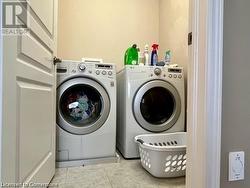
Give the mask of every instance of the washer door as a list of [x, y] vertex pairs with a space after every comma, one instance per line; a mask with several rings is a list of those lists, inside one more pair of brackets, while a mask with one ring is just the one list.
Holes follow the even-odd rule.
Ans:
[[170, 84], [169, 82], [160, 80], [155, 80], [146, 83], [138, 90], [134, 98], [133, 107], [134, 114], [135, 118], [141, 127], [151, 132], [162, 132], [167, 130], [171, 128], [175, 124], [178, 119], [180, 115], [181, 109], [181, 99], [179, 94], [175, 87]]
[[71, 133], [80, 135], [92, 133], [101, 127], [105, 122], [108, 117], [110, 110], [110, 100], [108, 95], [105, 89], [97, 82], [88, 78], [75, 78], [65, 82], [58, 88], [57, 93], [57, 124], [62, 128], [67, 131]]

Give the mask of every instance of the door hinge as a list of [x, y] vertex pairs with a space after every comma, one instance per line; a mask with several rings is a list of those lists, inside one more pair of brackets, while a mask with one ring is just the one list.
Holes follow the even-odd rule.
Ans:
[[56, 63], [61, 63], [62, 61], [60, 58], [54, 57], [53, 60], [54, 65], [58, 64]]
[[191, 31], [188, 35], [188, 45], [192, 45], [192, 40], [193, 36], [192, 38], [192, 33]]

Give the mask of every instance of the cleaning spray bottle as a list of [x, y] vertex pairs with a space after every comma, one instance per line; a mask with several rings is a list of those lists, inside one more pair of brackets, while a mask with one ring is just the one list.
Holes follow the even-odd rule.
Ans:
[[138, 63], [138, 53], [137, 46], [135, 43], [132, 47], [128, 48], [125, 54], [124, 59], [124, 64], [127, 65], [137, 65]]
[[167, 52], [166, 50], [165, 57], [165, 65], [169, 65], [171, 61], [171, 52], [169, 49]]
[[138, 62], [139, 66], [144, 66], [145, 64], [145, 59], [144, 52], [142, 52], [141, 53], [140, 48], [138, 48]]
[[150, 67], [151, 64], [149, 60], [149, 46], [150, 45], [146, 44], [144, 50], [144, 51], [145, 65], [149, 65]]
[[158, 60], [158, 56], [157, 52], [159, 45], [157, 44], [153, 44], [152, 46], [151, 61], [151, 65], [154, 66], [157, 64]]

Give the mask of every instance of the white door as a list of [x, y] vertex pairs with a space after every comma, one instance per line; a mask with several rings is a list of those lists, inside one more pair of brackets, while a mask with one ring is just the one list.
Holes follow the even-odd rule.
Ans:
[[3, 116], [2, 139], [2, 150], [1, 154], [2, 166], [2, 183], [49, 183], [55, 172], [55, 118], [56, 114], [55, 107], [56, 100], [55, 93], [56, 88], [55, 81], [55, 67], [53, 63], [53, 58], [56, 54], [56, 50], [57, 0], [28, 0], [27, 14], [28, 16], [28, 27], [30, 30], [27, 34], [21, 35], [3, 36]]

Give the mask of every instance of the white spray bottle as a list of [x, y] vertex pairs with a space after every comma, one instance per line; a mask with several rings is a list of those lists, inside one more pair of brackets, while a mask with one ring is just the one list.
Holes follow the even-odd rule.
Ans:
[[149, 58], [149, 45], [146, 44], [144, 50], [145, 64], [145, 65], [149, 65], [150, 67], [151, 64]]

